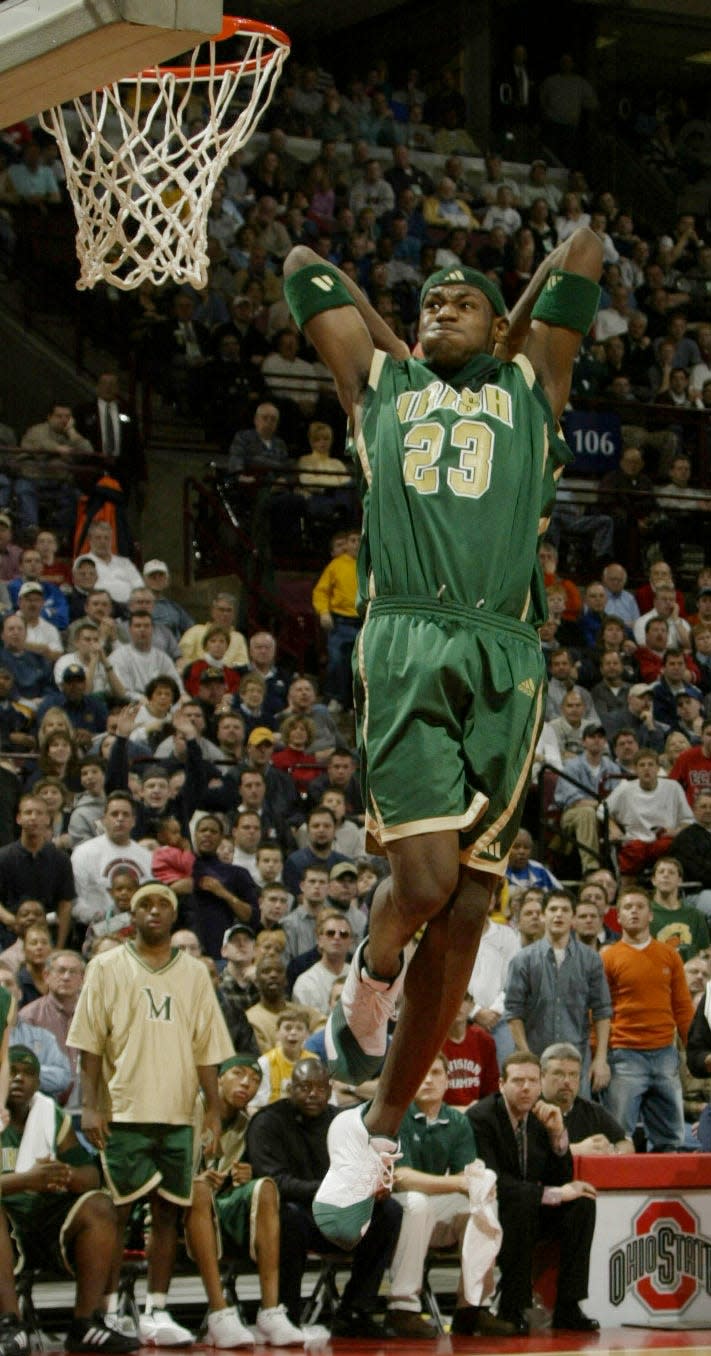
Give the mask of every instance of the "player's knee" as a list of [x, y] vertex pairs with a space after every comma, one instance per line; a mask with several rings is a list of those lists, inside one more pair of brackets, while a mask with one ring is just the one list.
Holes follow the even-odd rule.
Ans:
[[118, 1223], [117, 1211], [109, 1197], [102, 1192], [98, 1192], [90, 1196], [83, 1202], [77, 1215], [77, 1222], [87, 1227], [116, 1230]]
[[409, 873], [407, 881], [401, 881], [400, 898], [400, 905], [403, 910], [420, 921], [435, 917], [449, 901], [457, 888], [459, 876], [459, 862], [451, 864], [441, 863], [430, 863], [421, 865], [417, 872]]
[[259, 1190], [257, 1212], [258, 1216], [269, 1214], [270, 1215], [277, 1214], [279, 1209], [279, 1197], [276, 1183], [270, 1178], [263, 1178]]

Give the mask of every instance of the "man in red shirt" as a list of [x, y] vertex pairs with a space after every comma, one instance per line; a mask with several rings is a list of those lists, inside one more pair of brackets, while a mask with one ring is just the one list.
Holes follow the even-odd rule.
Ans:
[[492, 1036], [479, 1025], [470, 1025], [469, 1020], [474, 1004], [472, 994], [467, 992], [442, 1047], [448, 1063], [448, 1083], [444, 1098], [445, 1102], [464, 1111], [486, 1096], [497, 1091], [499, 1086], [499, 1073], [495, 1042]]
[[678, 756], [668, 775], [682, 786], [690, 806], [694, 807], [696, 797], [700, 790], [711, 790], [711, 720], [706, 720], [702, 726], [701, 735], [701, 744], [686, 749]]

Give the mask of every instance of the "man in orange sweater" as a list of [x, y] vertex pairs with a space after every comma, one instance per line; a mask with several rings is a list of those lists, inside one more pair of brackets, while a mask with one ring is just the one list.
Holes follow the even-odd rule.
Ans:
[[651, 1150], [659, 1152], [681, 1149], [684, 1143], [684, 1119], [678, 1055], [674, 1042], [677, 1031], [685, 1043], [694, 1012], [680, 957], [674, 949], [650, 937], [652, 906], [646, 890], [633, 885], [622, 892], [616, 904], [622, 932], [621, 940], [601, 952], [612, 999], [613, 1015], [608, 1058], [612, 1076], [604, 1098], [609, 1111], [624, 1127], [626, 1135], [631, 1138], [641, 1114]]

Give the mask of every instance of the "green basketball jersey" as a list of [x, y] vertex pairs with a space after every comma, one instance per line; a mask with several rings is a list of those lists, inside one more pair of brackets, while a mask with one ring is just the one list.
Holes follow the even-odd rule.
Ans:
[[447, 381], [418, 359], [398, 361], [376, 349], [363, 402], [354, 419], [354, 455], [359, 476], [364, 513], [363, 544], [359, 561], [360, 599], [395, 595], [481, 608], [535, 624], [545, 619], [545, 596], [537, 556], [538, 539], [546, 529], [555, 494], [555, 483], [570, 455], [528, 359], [520, 355], [512, 362], [501, 362], [486, 354], [475, 357]]

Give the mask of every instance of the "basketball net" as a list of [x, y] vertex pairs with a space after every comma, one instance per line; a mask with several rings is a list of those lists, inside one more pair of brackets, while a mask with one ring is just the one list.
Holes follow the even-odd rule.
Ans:
[[[188, 67], [156, 67], [72, 101], [80, 126], [77, 135], [66, 126], [63, 106], [55, 107], [40, 116], [43, 127], [56, 138], [78, 224], [76, 247], [81, 269], [77, 287], [84, 290], [103, 280], [122, 290], [135, 289], [146, 279], [158, 286], [169, 280], [204, 288], [208, 277], [207, 218], [215, 186], [232, 155], [248, 142], [268, 106], [289, 51], [289, 39], [277, 29], [252, 21], [225, 17], [221, 35], [209, 42], [209, 64], [198, 65], [199, 47], [195, 48]], [[238, 36], [245, 48], [238, 61], [216, 63], [216, 43], [229, 36]], [[199, 127], [191, 131], [190, 120], [199, 120]]]

